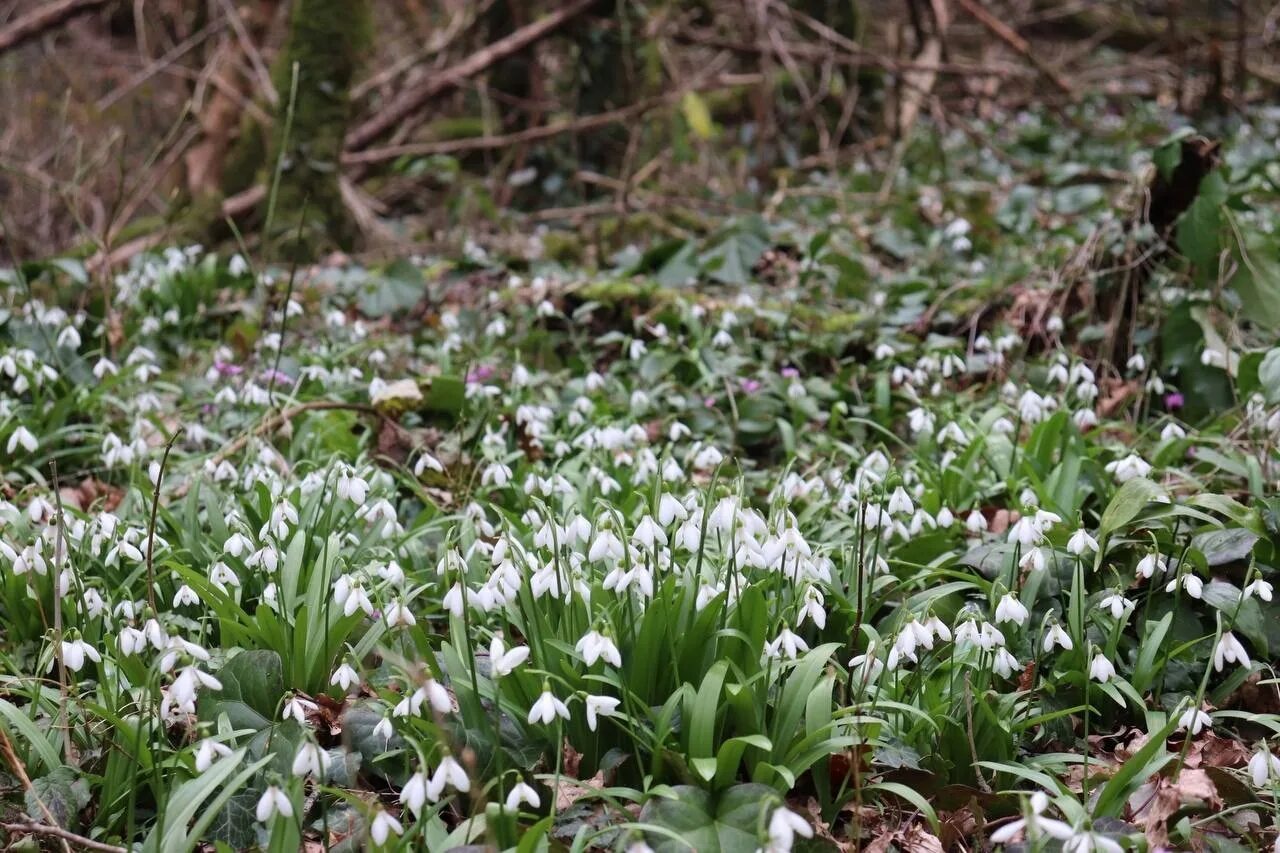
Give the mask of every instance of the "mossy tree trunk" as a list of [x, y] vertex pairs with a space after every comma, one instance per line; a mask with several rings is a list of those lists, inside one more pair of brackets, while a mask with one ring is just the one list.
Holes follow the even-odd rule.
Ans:
[[357, 236], [355, 224], [343, 201], [339, 185], [339, 166], [350, 110], [349, 91], [371, 41], [371, 0], [294, 0], [287, 45], [276, 71], [276, 85], [280, 95], [270, 162], [277, 188], [266, 200], [268, 227], [263, 238], [271, 252], [305, 260], [331, 248], [351, 249]]

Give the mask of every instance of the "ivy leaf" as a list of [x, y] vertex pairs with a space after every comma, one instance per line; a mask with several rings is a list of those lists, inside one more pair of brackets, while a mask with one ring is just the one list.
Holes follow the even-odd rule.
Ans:
[[1280, 402], [1280, 346], [1270, 350], [1264, 355], [1258, 367], [1259, 386], [1267, 402], [1272, 404]]
[[1219, 255], [1223, 247], [1223, 231], [1225, 223], [1221, 207], [1227, 199], [1227, 185], [1220, 170], [1214, 170], [1202, 179], [1196, 197], [1177, 224], [1176, 238], [1179, 249], [1195, 266], [1197, 277], [1203, 279], [1217, 275]]
[[[1230, 283], [1240, 299], [1244, 309], [1243, 315], [1252, 323], [1272, 329], [1280, 329], [1280, 244], [1274, 237], [1255, 230], [1251, 230], [1237, 240], [1234, 255], [1237, 269]], [[1240, 236], [1241, 229], [1237, 227], [1233, 230]]]
[[651, 832], [646, 834], [646, 842], [658, 853], [673, 853], [693, 849], [703, 853], [731, 853], [735, 851], [755, 849], [760, 846], [759, 828], [766, 825], [765, 813], [779, 802], [778, 794], [771, 786], [751, 783], [734, 786], [717, 797], [699, 788], [683, 785], [674, 787], [675, 798], [654, 798], [642, 810], [640, 821], [670, 831], [662, 833]]
[[282, 659], [274, 650], [248, 650], [238, 654], [227, 662], [217, 674], [224, 688], [216, 694], [207, 694], [209, 698], [201, 703], [205, 706], [204, 719], [216, 719], [219, 713], [226, 713], [233, 727], [259, 730], [269, 727], [276, 714], [278, 703], [284, 692]]
[[31, 788], [25, 793], [25, 810], [29, 817], [42, 824], [51, 818], [56, 825], [64, 829], [69, 829], [75, 826], [79, 812], [89, 804], [91, 797], [88, 783], [71, 767], [62, 766], [41, 777], [32, 780]]
[[257, 802], [263, 790], [259, 788], [246, 788], [231, 795], [218, 812], [208, 831], [208, 840], [224, 842], [235, 849], [244, 849], [253, 845], [257, 840], [255, 810]]

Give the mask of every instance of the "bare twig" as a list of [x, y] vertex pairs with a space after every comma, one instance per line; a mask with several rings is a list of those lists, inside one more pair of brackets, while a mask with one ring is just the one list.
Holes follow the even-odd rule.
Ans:
[[74, 17], [106, 4], [109, 0], [59, 0], [39, 7], [18, 19], [0, 31], [0, 53], [8, 50], [40, 35], [45, 32], [66, 22]]
[[594, 4], [598, 0], [572, 0], [555, 11], [472, 54], [460, 63], [431, 76], [402, 92], [385, 107], [349, 133], [346, 140], [347, 149], [361, 149], [376, 139], [409, 121], [431, 98], [488, 68], [495, 63], [521, 50], [559, 28]]
[[1004, 42], [1021, 55], [1060, 90], [1070, 96], [1075, 97], [1074, 88], [1059, 72], [1052, 68], [1039, 57], [1026, 40], [982, 5], [980, 0], [955, 0], [958, 4], [995, 36]]
[[40, 835], [52, 837], [59, 839], [65, 847], [69, 843], [86, 850], [101, 851], [101, 853], [128, 853], [126, 848], [94, 840], [53, 825], [33, 823], [5, 823], [0, 825], [9, 833], [28, 835]]
[[[33, 798], [46, 819], [52, 824], [56, 819], [43, 799], [35, 789], [23, 763], [17, 755], [10, 740], [5, 731], [4, 727], [0, 727], [0, 749], [10, 767], [22, 783], [24, 788]], [[71, 849], [66, 838], [58, 835], [63, 851], [70, 853]], [[0, 824], [4, 828], [10, 831], [10, 824]], [[119, 853], [125, 853], [122, 847]]]

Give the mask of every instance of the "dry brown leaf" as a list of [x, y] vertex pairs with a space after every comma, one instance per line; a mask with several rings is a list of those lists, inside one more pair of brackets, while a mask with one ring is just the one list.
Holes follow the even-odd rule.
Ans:
[[1104, 377], [1101, 383], [1101, 393], [1097, 408], [1098, 414], [1104, 418], [1111, 418], [1118, 412], [1133, 398], [1140, 392], [1142, 386], [1136, 381], [1125, 381], [1110, 377]]
[[604, 788], [605, 784], [603, 771], [599, 771], [596, 775], [585, 781], [562, 776], [551, 785], [555, 799], [555, 807], [557, 811], [563, 811], [579, 800], [592, 795]]
[[920, 824], [913, 824], [900, 834], [900, 846], [905, 853], [944, 853], [944, 849], [939, 839]]
[[1206, 730], [1189, 748], [1184, 766], [1189, 768], [1210, 767], [1242, 767], [1247, 763], [1251, 755], [1249, 748], [1239, 740], [1232, 738], [1224, 738]]

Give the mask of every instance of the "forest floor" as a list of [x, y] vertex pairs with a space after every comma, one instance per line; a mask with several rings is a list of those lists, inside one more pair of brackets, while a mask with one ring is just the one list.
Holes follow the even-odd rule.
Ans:
[[236, 254], [181, 246], [136, 258], [129, 270], [105, 279], [66, 259], [0, 272], [0, 810], [7, 836], [112, 850], [272, 849], [763, 850], [1259, 849], [1275, 843], [1280, 786], [1280, 691], [1273, 668], [1280, 632], [1271, 584], [1280, 561], [1279, 113], [1260, 112], [1208, 144], [1150, 108], [1121, 114], [1086, 104], [1067, 118], [1024, 113], [949, 133], [920, 132], [894, 172], [813, 173], [698, 234], [666, 231], [624, 246], [547, 229], [384, 264], [265, 269]]

